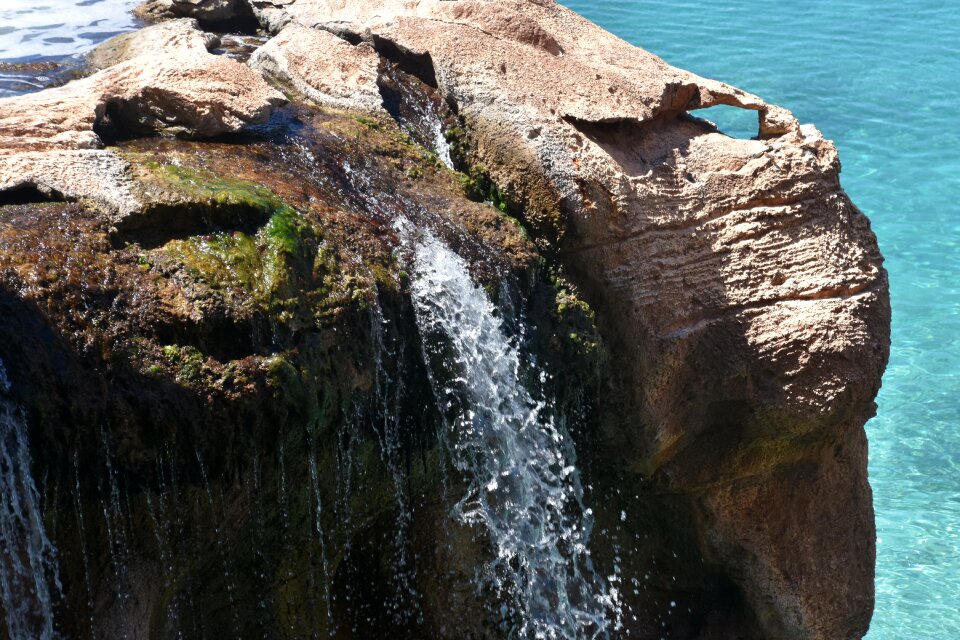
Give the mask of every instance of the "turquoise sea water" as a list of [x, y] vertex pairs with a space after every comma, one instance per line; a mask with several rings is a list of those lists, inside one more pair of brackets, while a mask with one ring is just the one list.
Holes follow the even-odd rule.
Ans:
[[[893, 352], [879, 400], [879, 414], [867, 426], [872, 448], [870, 469], [878, 523], [877, 608], [869, 640], [960, 640], [960, 248], [960, 1], [797, 0], [775, 3], [758, 0], [566, 0], [567, 5], [614, 32], [684, 68], [731, 83], [791, 109], [804, 122], [813, 122], [840, 148], [844, 186], [873, 222], [890, 272], [894, 314]], [[0, 61], [71, 55], [134, 23], [125, 12], [136, 0], [0, 0]], [[735, 135], [753, 135], [756, 117], [733, 110], [722, 114], [716, 109], [704, 114]]]
[[[889, 269], [893, 309], [893, 351], [879, 399], [879, 414], [867, 426], [870, 443], [870, 477], [874, 492], [878, 531], [877, 604], [869, 640], [960, 640], [960, 118], [960, 3], [955, 0], [797, 0], [778, 2], [755, 0], [567, 0], [565, 4], [624, 38], [698, 74], [723, 80], [791, 109], [802, 122], [812, 122], [837, 143], [843, 165], [842, 183], [853, 199], [871, 219]], [[728, 113], [718, 125], [733, 132], [755, 135], [756, 117], [737, 118]], [[703, 116], [721, 121], [712, 109]]]

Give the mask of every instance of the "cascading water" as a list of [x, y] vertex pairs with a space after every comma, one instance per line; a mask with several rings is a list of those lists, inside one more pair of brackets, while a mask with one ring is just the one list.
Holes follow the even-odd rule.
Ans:
[[39, 494], [31, 473], [31, 461], [24, 420], [19, 410], [6, 395], [11, 390], [4, 365], [0, 361], [0, 588], [8, 635], [13, 640], [51, 640], [58, 637], [54, 624], [54, 599], [61, 591], [55, 548], [46, 533], [39, 504]]
[[443, 121], [447, 113], [447, 108], [438, 92], [418, 78], [406, 73], [393, 64], [388, 64], [384, 70], [379, 82], [380, 90], [384, 100], [384, 106], [402, 128], [420, 144], [434, 152], [439, 160], [448, 168], [453, 169], [454, 165], [450, 145], [446, 137]]
[[433, 136], [434, 148], [438, 157], [445, 166], [450, 169], [454, 169], [451, 146], [445, 135], [441, 122], [437, 114], [433, 113], [430, 121], [431, 129]]
[[446, 441], [455, 465], [467, 481], [467, 492], [455, 509], [455, 516], [466, 525], [485, 527], [496, 555], [487, 576], [505, 602], [500, 612], [510, 637], [555, 639], [607, 637], [607, 611], [615, 599], [593, 570], [587, 546], [592, 524], [592, 513], [582, 505], [582, 488], [571, 440], [549, 405], [534, 398], [521, 382], [523, 368], [518, 348], [509, 340], [490, 300], [471, 279], [465, 262], [428, 231], [416, 232], [408, 221], [401, 221], [397, 227], [405, 247], [413, 252], [412, 298], [438, 405], [446, 419]]
[[394, 560], [394, 580], [397, 600], [384, 604], [391, 608], [394, 619], [400, 624], [407, 623], [419, 618], [418, 605], [419, 595], [415, 586], [416, 571], [412, 561], [409, 536], [413, 516], [406, 488], [407, 478], [403, 468], [403, 445], [401, 437], [401, 413], [400, 409], [402, 388], [392, 380], [401, 378], [398, 370], [393, 376], [387, 369], [387, 361], [397, 355], [388, 347], [384, 327], [388, 324], [378, 303], [371, 306], [371, 335], [374, 349], [375, 367], [374, 385], [375, 423], [374, 429], [379, 441], [381, 458], [387, 469], [392, 481], [397, 508], [395, 531], [396, 556]]

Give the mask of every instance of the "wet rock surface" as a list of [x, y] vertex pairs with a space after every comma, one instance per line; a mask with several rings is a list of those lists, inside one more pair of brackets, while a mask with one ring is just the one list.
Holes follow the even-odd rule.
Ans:
[[138, 6], [134, 11], [134, 15], [147, 22], [157, 22], [181, 18], [191, 18], [200, 21], [209, 26], [223, 28], [250, 26], [256, 25], [251, 12], [247, 3], [242, 0], [148, 0]]
[[[852, 638], [864, 635], [873, 607], [874, 530], [863, 424], [871, 414], [888, 350], [889, 308], [885, 271], [869, 223], [840, 189], [837, 150], [811, 126], [741, 90], [679, 70], [548, 1], [255, 0], [251, 3], [163, 1], [142, 8], [161, 23], [105, 43], [89, 57], [92, 76], [0, 104], [0, 351], [31, 431], [50, 535], [59, 547], [63, 589], [56, 620], [67, 637], [243, 637], [503, 637], [511, 625], [494, 592], [476, 588], [473, 575], [490, 551], [482, 533], [449, 520], [459, 479], [445, 468], [437, 411], [410, 301], [408, 268], [395, 223], [402, 217], [434, 233], [469, 261], [472, 278], [497, 302], [530, 358], [554, 375], [543, 387], [568, 419], [593, 516], [592, 561], [620, 587], [611, 636], [650, 638]], [[758, 111], [758, 136], [750, 141], [730, 138], [695, 114], [719, 103]], [[200, 27], [254, 17], [271, 38], [212, 36]]]

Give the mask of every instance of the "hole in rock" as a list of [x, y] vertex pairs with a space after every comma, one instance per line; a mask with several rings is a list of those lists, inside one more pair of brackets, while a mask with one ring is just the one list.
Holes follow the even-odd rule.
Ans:
[[356, 33], [337, 29], [330, 29], [331, 33], [346, 41], [355, 47], [364, 41], [361, 35]]
[[432, 58], [429, 53], [418, 54], [407, 49], [390, 40], [374, 35], [372, 39], [372, 43], [377, 53], [395, 64], [404, 72], [414, 76], [435, 90], [439, 87]]
[[197, 16], [199, 26], [205, 31], [220, 35], [225, 34], [233, 34], [249, 36], [257, 35], [261, 26], [254, 14], [249, 2], [244, 1], [235, 3], [235, 7], [231, 15], [222, 14], [217, 16], [217, 19], [205, 19]]
[[45, 193], [32, 184], [25, 184], [6, 190], [0, 191], [0, 206], [9, 205], [17, 205], [52, 202], [67, 202], [66, 198], [61, 194], [52, 191]]
[[144, 208], [139, 214], [130, 216], [117, 224], [113, 239], [118, 246], [128, 242], [136, 242], [146, 249], [156, 248], [171, 240], [223, 231], [240, 231], [250, 234], [269, 220], [272, 210], [243, 204], [211, 202], [159, 203]]
[[724, 105], [717, 105], [707, 108], [689, 112], [691, 116], [712, 123], [718, 131], [730, 137], [742, 139], [751, 139], [758, 136], [758, 112], [739, 107]]
[[102, 112], [94, 122], [93, 131], [108, 147], [120, 142], [153, 133], [134, 117], [128, 106], [115, 99], [107, 102]]

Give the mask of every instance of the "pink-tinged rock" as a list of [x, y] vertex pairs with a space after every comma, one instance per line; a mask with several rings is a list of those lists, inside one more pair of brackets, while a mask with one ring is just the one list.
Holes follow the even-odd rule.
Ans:
[[[886, 274], [869, 222], [840, 188], [837, 150], [810, 125], [800, 126], [790, 112], [730, 86], [677, 69], [548, 0], [291, 0], [254, 0], [253, 8], [263, 23], [276, 30], [292, 23], [365, 41], [439, 89], [457, 108], [475, 148], [469, 160], [484, 167], [569, 271], [596, 307], [623, 391], [616, 401], [622, 417], [602, 435], [612, 461], [651, 479], [691, 509], [705, 560], [722, 566], [745, 602], [739, 629], [749, 637], [838, 639], [863, 636], [872, 614], [875, 539], [863, 424], [872, 414], [889, 348], [889, 301]], [[687, 112], [724, 104], [758, 111], [758, 139], [732, 139]]]
[[329, 32], [308, 28], [295, 23], [288, 26], [254, 53], [249, 62], [250, 66], [282, 86], [287, 86], [297, 93], [318, 104], [335, 107], [385, 113], [377, 84], [380, 58], [369, 43], [361, 43], [355, 46]]
[[272, 108], [285, 102], [285, 98], [266, 83], [260, 74], [231, 59], [210, 54], [206, 49], [214, 41], [198, 30], [193, 20], [177, 20], [121, 37], [121, 42], [108, 41], [102, 50], [92, 56], [98, 65], [107, 67], [89, 77], [37, 93], [0, 100], [0, 150], [74, 149], [99, 148], [103, 142], [94, 130], [109, 120], [112, 125], [131, 132], [163, 131], [196, 137], [205, 137], [236, 131], [248, 124], [265, 122]]
[[0, 193], [22, 189], [34, 189], [52, 200], [82, 200], [93, 204], [109, 219], [118, 220], [141, 209], [144, 203], [130, 174], [128, 164], [116, 154], [109, 150], [77, 149], [55, 150], [48, 149], [43, 151], [0, 151]]

